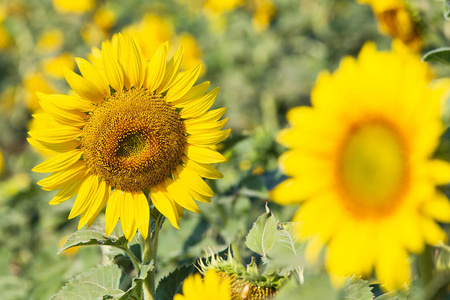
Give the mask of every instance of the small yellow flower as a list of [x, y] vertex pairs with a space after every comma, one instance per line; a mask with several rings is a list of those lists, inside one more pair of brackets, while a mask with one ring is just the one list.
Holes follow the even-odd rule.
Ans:
[[413, 13], [411, 9], [404, 0], [358, 0], [359, 3], [368, 4], [370, 5], [377, 19], [380, 32], [391, 36], [400, 40], [412, 50], [418, 52], [422, 47], [423, 42], [422, 37], [419, 31], [416, 19], [417, 16], [413, 16]]
[[203, 54], [195, 38], [191, 35], [187, 33], [184, 33], [179, 36], [179, 43], [184, 49], [184, 53], [185, 59], [183, 63], [182, 69], [187, 70], [191, 69], [197, 65], [202, 64], [202, 74], [206, 72], [206, 68], [203, 63], [202, 58], [203, 58]]
[[36, 96], [36, 92], [39, 91], [45, 93], [56, 93], [57, 91], [49, 81], [45, 77], [42, 73], [36, 72], [38, 73], [33, 73], [27, 74], [23, 80], [23, 84], [25, 88], [25, 99], [27, 106], [31, 112], [35, 113], [36, 112], [40, 112], [42, 111], [40, 106], [38, 97]]
[[[71, 257], [75, 255], [79, 251], [81, 247], [77, 246], [73, 247], [72, 247], [63, 251], [62, 254], [68, 257]], [[65, 235], [67, 236], [62, 237], [59, 242], [58, 245], [59, 248], [61, 248], [67, 240], [67, 239], [69, 236], [70, 235]]]
[[258, 31], [262, 31], [266, 30], [270, 23], [273, 19], [275, 15], [276, 11], [276, 9], [272, 1], [273, 0], [254, 0], [254, 9], [252, 21], [253, 27]]
[[117, 21], [117, 17], [115, 13], [112, 10], [105, 7], [100, 7], [102, 8], [97, 9], [94, 15], [94, 21], [96, 25], [104, 31], [106, 32], [110, 30], [116, 23]]
[[206, 0], [204, 4], [204, 9], [211, 12], [212, 13], [218, 15], [229, 12], [244, 4], [245, 0]]
[[75, 64], [74, 64], [72, 55], [69, 53], [64, 53], [60, 55], [55, 57], [51, 57], [46, 59], [42, 62], [42, 67], [44, 72], [48, 75], [57, 78], [63, 78], [64, 74], [63, 70], [66, 68], [72, 70], [75, 68]]
[[63, 13], [82, 14], [93, 9], [96, 5], [96, 1], [94, 0], [75, 0], [77, 1], [71, 0], [53, 0], [53, 5], [56, 11]]
[[8, 48], [11, 44], [12, 40], [10, 35], [3, 26], [1, 22], [0, 23], [0, 50], [3, 50]]
[[3, 172], [4, 166], [4, 162], [3, 155], [1, 149], [0, 150], [0, 176]]
[[[29, 142], [37, 148], [50, 150], [57, 153], [34, 168], [36, 172], [53, 174], [37, 183], [45, 190], [60, 190], [49, 204], [59, 204], [77, 195], [69, 217], [71, 219], [80, 215], [79, 228], [93, 223], [102, 209], [106, 206], [106, 235], [110, 234], [120, 218], [124, 234], [130, 241], [138, 229], [145, 239], [148, 235], [150, 204], [156, 207], [177, 229], [184, 214], [183, 208], [196, 212], [201, 212], [194, 200], [207, 203], [215, 194], [202, 178], [217, 179], [223, 175], [210, 164], [227, 161], [225, 157], [211, 147], [228, 137], [230, 130], [221, 130], [228, 119], [218, 121], [227, 109], [221, 108], [209, 111], [218, 93], [217, 88], [207, 93], [209, 82], [194, 85], [200, 73], [200, 65], [180, 75], [179, 71], [183, 58], [183, 52], [180, 48], [167, 63], [168, 43], [162, 44], [148, 62], [144, 57], [140, 49], [131, 37], [119, 34], [102, 44], [100, 63], [94, 65], [81, 58], [75, 59], [82, 76], [65, 69], [65, 77], [75, 94], [69, 95], [59, 95], [37, 94], [44, 113], [33, 116], [47, 129], [29, 131]], [[143, 191], [149, 191], [149, 200]]]
[[54, 52], [60, 50], [63, 45], [64, 41], [64, 35], [62, 31], [58, 29], [50, 29], [41, 33], [38, 40], [37, 45], [37, 49], [42, 52]]
[[179, 294], [175, 295], [174, 300], [212, 300], [210, 299], [219, 300], [231, 300], [229, 288], [229, 283], [227, 278], [223, 278], [219, 281], [219, 276], [213, 269], [209, 269], [203, 279], [200, 274], [192, 274], [184, 281], [182, 289], [183, 295]]
[[271, 193], [273, 200], [281, 204], [302, 204], [293, 219], [302, 223], [299, 230], [304, 238], [318, 236], [307, 251], [308, 259], [314, 259], [324, 244], [328, 245], [326, 252], [326, 265], [330, 273], [336, 276], [344, 276], [356, 274], [370, 276], [373, 270], [385, 289], [392, 290], [402, 287], [410, 282], [409, 253], [422, 253], [426, 244], [434, 245], [445, 239], [445, 233], [436, 222], [450, 222], [450, 202], [435, 186], [450, 183], [450, 164], [432, 157], [444, 128], [440, 118], [440, 109], [443, 90], [430, 88], [431, 73], [427, 65], [417, 56], [407, 52], [395, 42], [393, 52], [377, 52], [375, 45], [369, 42], [362, 49], [357, 60], [347, 57], [343, 59], [338, 70], [332, 74], [325, 72], [320, 75], [311, 95], [312, 107], [295, 107], [286, 114], [291, 127], [280, 132], [277, 140], [291, 149], [280, 157], [281, 168], [290, 178], [278, 185]]

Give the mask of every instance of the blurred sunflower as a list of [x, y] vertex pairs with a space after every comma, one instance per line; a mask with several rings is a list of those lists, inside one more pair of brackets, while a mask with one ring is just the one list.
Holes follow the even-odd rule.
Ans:
[[358, 0], [359, 3], [368, 4], [370, 5], [377, 19], [379, 30], [381, 33], [389, 35], [395, 38], [399, 39], [413, 51], [420, 51], [422, 47], [422, 37], [420, 33], [417, 18], [419, 17], [414, 12], [411, 7], [410, 8], [404, 0]]
[[229, 136], [230, 130], [220, 130], [228, 119], [218, 121], [227, 109], [223, 108], [208, 111], [217, 96], [217, 88], [205, 94], [209, 86], [209, 81], [193, 86], [200, 72], [200, 66], [179, 76], [183, 53], [181, 47], [170, 61], [166, 63], [168, 43], [162, 44], [149, 62], [144, 59], [140, 50], [129, 36], [114, 35], [113, 40], [104, 42], [101, 50], [102, 66], [95, 66], [80, 57], [76, 59], [82, 77], [66, 69], [65, 76], [76, 95], [53, 95], [39, 94], [40, 103], [45, 113], [34, 115], [38, 122], [46, 123], [47, 129], [30, 131], [30, 143], [37, 147], [54, 151], [54, 155], [34, 168], [32, 171], [53, 174], [37, 183], [45, 190], [60, 190], [49, 204], [58, 204], [78, 194], [69, 216], [70, 219], [80, 215], [79, 229], [87, 223], [91, 225], [106, 203], [106, 234], [109, 235], [120, 218], [124, 234], [130, 240], [138, 229], [145, 238], [148, 234], [149, 206], [145, 193], [149, 192], [151, 202], [177, 229], [183, 214], [183, 208], [196, 212], [200, 211], [194, 200], [208, 202], [215, 195], [201, 177], [215, 179], [223, 177], [211, 164], [227, 161], [225, 157], [210, 147]]
[[96, 1], [94, 0], [79, 0], [75, 1], [71, 0], [53, 0], [53, 5], [56, 11], [63, 13], [82, 14], [93, 9], [96, 5]]
[[369, 42], [364, 46], [357, 60], [349, 57], [343, 59], [338, 70], [333, 75], [326, 72], [320, 75], [311, 96], [312, 107], [299, 107], [291, 109], [286, 116], [292, 127], [281, 131], [278, 136], [279, 142], [291, 149], [280, 157], [280, 165], [284, 172], [291, 177], [276, 187], [271, 194], [273, 200], [283, 205], [302, 204], [293, 220], [303, 222], [298, 229], [304, 238], [318, 236], [308, 249], [308, 259], [315, 259], [324, 244], [328, 244], [326, 252], [326, 265], [330, 273], [339, 276], [358, 274], [369, 276], [374, 268], [377, 277], [386, 290], [398, 289], [411, 281], [407, 252], [422, 253], [425, 244], [434, 245], [445, 238], [445, 233], [436, 222], [450, 222], [450, 204], [445, 195], [436, 189], [436, 185], [449, 183], [450, 177], [450, 163], [431, 158], [444, 128], [440, 118], [440, 105], [443, 89], [433, 89], [429, 87], [431, 75], [428, 66], [417, 57], [406, 50], [402, 44], [395, 42], [393, 52], [377, 52], [375, 45]]
[[183, 295], [179, 294], [175, 295], [174, 300], [208, 300], [212, 299], [217, 300], [231, 300], [229, 288], [229, 283], [227, 278], [223, 278], [219, 280], [219, 276], [213, 269], [209, 269], [203, 279], [200, 274], [192, 274], [184, 281], [182, 289]]

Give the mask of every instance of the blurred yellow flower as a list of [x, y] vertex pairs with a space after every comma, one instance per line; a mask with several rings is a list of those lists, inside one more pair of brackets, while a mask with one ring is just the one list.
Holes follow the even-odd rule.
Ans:
[[219, 15], [224, 13], [229, 12], [244, 4], [246, 0], [206, 0], [204, 4], [204, 9], [214, 14], [218, 14]]
[[52, 85], [44, 76], [42, 73], [36, 72], [38, 73], [28, 73], [22, 81], [25, 88], [25, 99], [27, 106], [30, 111], [34, 113], [43, 111], [42, 110], [39, 104], [39, 100], [35, 92], [51, 93], [55, 93], [58, 91]]
[[129, 26], [124, 28], [123, 32], [131, 36], [141, 47], [143, 56], [148, 60], [152, 57], [158, 48], [160, 44], [171, 40], [172, 36], [173, 28], [172, 30], [173, 25], [167, 20], [169, 19], [164, 19], [157, 15], [149, 13], [150, 14], [146, 14], [140, 22]]
[[91, 46], [97, 46], [104, 40], [108, 37], [108, 33], [103, 30], [96, 24], [92, 22], [88, 22], [83, 25], [83, 26], [80, 32], [81, 35], [86, 45]]
[[53, 5], [56, 11], [63, 13], [82, 14], [93, 9], [96, 5], [96, 1], [94, 0], [53, 0]]
[[[48, 149], [57, 153], [34, 168], [34, 172], [53, 174], [37, 183], [45, 190], [60, 190], [49, 203], [53, 205], [59, 204], [77, 195], [69, 216], [70, 220], [80, 215], [79, 228], [87, 224], [92, 225], [100, 211], [106, 206], [106, 235], [110, 234], [120, 219], [125, 237], [130, 241], [138, 230], [145, 239], [148, 234], [150, 213], [148, 200], [178, 229], [184, 208], [196, 212], [201, 212], [194, 200], [207, 203], [215, 194], [202, 178], [217, 179], [223, 175], [210, 164], [227, 161], [226, 157], [210, 148], [225, 139], [231, 130], [221, 130], [228, 119], [218, 121], [227, 109], [223, 108], [208, 111], [218, 94], [217, 88], [207, 93], [209, 82], [194, 85], [200, 73], [200, 66], [179, 75], [184, 52], [180, 48], [167, 63], [168, 42], [161, 45], [149, 61], [144, 58], [140, 49], [131, 37], [119, 34], [101, 45], [102, 66], [95, 66], [80, 58], [75, 59], [82, 76], [66, 69], [65, 76], [75, 95], [52, 95], [39, 93], [38, 98], [45, 113], [33, 115], [46, 129], [29, 131], [29, 143], [40, 149]], [[142, 190], [149, 190], [149, 200]]]
[[404, 43], [412, 50], [417, 52], [421, 50], [423, 41], [417, 25], [416, 16], [404, 0], [358, 0], [359, 3], [368, 4], [370, 5], [377, 19], [380, 32], [401, 40]]
[[117, 21], [117, 17], [115, 13], [112, 10], [105, 7], [100, 7], [102, 8], [97, 9], [94, 15], [94, 21], [96, 25], [104, 31], [107, 32], [115, 25]]
[[209, 269], [203, 279], [200, 274], [192, 274], [184, 281], [182, 289], [183, 295], [179, 294], [175, 295], [174, 300], [212, 300], [210, 299], [219, 300], [231, 300], [229, 288], [229, 281], [226, 277], [219, 280], [219, 275], [213, 269]]
[[187, 70], [191, 69], [197, 65], [202, 64], [202, 74], [206, 72], [206, 67], [202, 60], [203, 54], [200, 48], [197, 43], [196, 39], [191, 35], [187, 33], [182, 33], [179, 37], [178, 41], [181, 46], [183, 46], [184, 54], [184, 59], [182, 69]]
[[315, 259], [324, 244], [328, 245], [325, 258], [328, 271], [337, 277], [357, 274], [371, 276], [373, 269], [384, 290], [400, 289], [410, 282], [409, 253], [422, 253], [426, 244], [434, 245], [445, 239], [445, 233], [436, 222], [450, 222], [450, 203], [446, 196], [434, 187], [450, 182], [450, 164], [444, 161], [431, 158], [444, 128], [440, 118], [440, 105], [443, 89], [433, 89], [429, 87], [431, 73], [427, 65], [417, 56], [403, 50], [403, 46], [395, 42], [392, 52], [377, 52], [375, 45], [368, 42], [362, 49], [357, 60], [347, 57], [343, 59], [338, 70], [332, 74], [325, 72], [320, 75], [311, 95], [312, 107], [295, 107], [286, 114], [291, 127], [280, 132], [277, 140], [291, 149], [280, 157], [281, 168], [290, 178], [278, 185], [271, 193], [273, 200], [283, 205], [302, 204], [293, 220], [302, 222], [299, 230], [303, 238], [317, 237], [307, 250], [308, 259]]
[[37, 44], [37, 49], [42, 52], [54, 52], [60, 50], [63, 45], [64, 41], [64, 35], [62, 31], [58, 29], [53, 28], [45, 31], [40, 34]]
[[3, 50], [7, 48], [11, 45], [11, 37], [10, 35], [3, 26], [1, 22], [0, 23], [0, 50]]
[[61, 55], [45, 59], [42, 63], [42, 68], [44, 72], [48, 75], [52, 77], [59, 78], [63, 78], [64, 76], [64, 71], [63, 73], [64, 68], [68, 68], [68, 69], [72, 70], [76, 67], [75, 66], [72, 55], [69, 53], [62, 53]]
[[274, 17], [276, 12], [276, 9], [272, 1], [273, 0], [254, 0], [254, 9], [252, 21], [253, 27], [258, 31], [265, 31]]

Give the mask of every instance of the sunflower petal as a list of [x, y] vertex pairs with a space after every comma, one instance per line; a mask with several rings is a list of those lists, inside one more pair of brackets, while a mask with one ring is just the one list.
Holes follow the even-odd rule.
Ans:
[[104, 95], [101, 90], [100, 90], [92, 83], [86, 79], [70, 70], [71, 69], [64, 69], [64, 74], [67, 81], [71, 88], [80, 96], [93, 102], [97, 102], [98, 103], [104, 101]]
[[124, 72], [122, 67], [119, 63], [117, 59], [114, 54], [111, 44], [104, 42], [102, 45], [102, 57], [105, 70], [106, 77], [109, 83], [114, 90], [118, 92], [122, 91], [124, 84]]
[[141, 192], [139, 192], [135, 194], [134, 195], [135, 213], [137, 226], [143, 238], [146, 239], [148, 235], [149, 224], [150, 218], [150, 211], [147, 199], [145, 195]]
[[187, 142], [192, 145], [192, 144], [199, 145], [214, 145], [221, 142], [222, 141], [228, 137], [231, 131], [231, 129], [227, 129], [227, 130], [212, 132], [198, 133], [193, 133], [189, 136], [187, 138]]
[[114, 229], [120, 217], [121, 203], [123, 200], [123, 194], [121, 190], [117, 189], [112, 192], [112, 193], [108, 200], [105, 215], [105, 226], [106, 236], [109, 236]]
[[225, 162], [228, 160], [223, 155], [218, 152], [207, 147], [201, 147], [192, 145], [188, 145], [187, 149], [186, 154], [189, 158], [199, 163], [218, 163]]
[[166, 65], [168, 46], [168, 41], [159, 46], [156, 52], [148, 63], [148, 72], [146, 85], [149, 91], [153, 91], [157, 89], [161, 84], [163, 80], [166, 69]]
[[186, 94], [192, 87], [198, 78], [200, 74], [201, 69], [201, 65], [198, 65], [192, 70], [176, 81], [170, 88], [167, 93], [165, 98], [167, 102], [170, 102], [178, 100]]
[[168, 198], [164, 194], [162, 190], [155, 186], [151, 188], [150, 194], [153, 205], [166, 217], [175, 228], [179, 229], [179, 224], [180, 222], [179, 217], [177, 212], [177, 208], [173, 202]]
[[219, 90], [219, 88], [215, 88], [215, 89], [211, 91], [199, 99], [196, 100], [191, 102], [184, 107], [180, 112], [180, 116], [185, 119], [194, 118], [200, 116], [206, 112], [212, 105], [214, 102], [218, 94]]
[[174, 81], [176, 79], [180, 69], [183, 58], [183, 49], [184, 48], [180, 47], [172, 58], [168, 63], [166, 67], [166, 71], [163, 79], [161, 84], [160, 85], [157, 90], [157, 94], [159, 94], [170, 88]]
[[92, 65], [86, 60], [81, 58], [75, 58], [79, 69], [84, 78], [94, 85], [102, 94], [104, 98], [110, 96], [110, 92], [109, 85], [105, 76], [105, 75]]
[[82, 155], [83, 151], [79, 149], [75, 149], [64, 153], [59, 153], [54, 155], [32, 169], [33, 172], [45, 173], [61, 171], [69, 167], [78, 161]]
[[85, 211], [90, 205], [91, 201], [95, 201], [95, 196], [97, 192], [99, 185], [99, 181], [97, 175], [89, 175], [85, 180], [81, 186], [78, 194], [74, 204], [69, 215], [69, 220], [79, 215]]

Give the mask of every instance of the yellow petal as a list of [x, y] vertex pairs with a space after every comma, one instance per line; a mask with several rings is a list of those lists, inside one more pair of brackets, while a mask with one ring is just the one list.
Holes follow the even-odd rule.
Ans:
[[223, 176], [216, 168], [211, 165], [207, 164], [203, 164], [195, 162], [192, 160], [190, 160], [185, 157], [182, 158], [182, 159], [186, 166], [186, 168], [190, 168], [195, 172], [199, 174], [202, 177], [210, 179], [218, 179], [223, 177]]
[[192, 101], [181, 110], [180, 115], [183, 119], [194, 118], [200, 116], [204, 113], [211, 107], [215, 100], [219, 91], [219, 88], [215, 88], [215, 89], [211, 91], [199, 99]]
[[77, 194], [86, 177], [85, 178], [79, 181], [75, 182], [71, 185], [63, 187], [55, 196], [49, 203], [51, 205], [56, 205], [61, 203], [71, 198]]
[[101, 92], [103, 97], [110, 97], [110, 92], [109, 85], [105, 76], [105, 75], [87, 61], [81, 58], [75, 58], [79, 69], [83, 77], [91, 83]]
[[172, 200], [188, 210], [198, 213], [200, 212], [200, 210], [195, 202], [185, 188], [177, 182], [169, 178], [168, 177], [165, 181], [165, 186], [169, 195]]
[[201, 69], [201, 65], [198, 65], [192, 70], [176, 81], [170, 88], [167, 93], [165, 98], [167, 102], [170, 102], [178, 100], [184, 96], [192, 87], [198, 78], [200, 74]]
[[179, 218], [178, 213], [176, 213], [177, 209], [173, 202], [168, 198], [164, 195], [163, 191], [162, 191], [157, 187], [152, 187], [150, 192], [151, 200], [153, 204], [170, 222], [175, 228], [179, 229], [179, 225], [180, 221]]
[[124, 72], [122, 67], [115, 56], [111, 44], [109, 43], [105, 43], [105, 41], [102, 45], [102, 57], [105, 70], [106, 77], [109, 83], [114, 90], [118, 92], [122, 91], [124, 84]]
[[124, 200], [123, 204], [121, 208], [121, 218], [120, 216], [121, 221], [122, 229], [126, 238], [130, 241], [133, 237], [136, 232], [137, 228], [137, 225], [135, 220], [134, 211], [135, 213], [134, 207], [134, 203], [133, 194], [130, 192], [125, 191], [124, 194]]
[[207, 122], [212, 122], [216, 121], [222, 117], [226, 110], [226, 107], [222, 107], [224, 108], [220, 108], [213, 110], [209, 111], [202, 115], [195, 118], [189, 119], [184, 120], [183, 122], [187, 124], [193, 124]]
[[227, 159], [223, 155], [218, 152], [207, 147], [201, 147], [192, 145], [188, 145], [187, 149], [186, 154], [189, 158], [199, 163], [219, 163], [227, 161]]
[[199, 193], [208, 197], [214, 197], [214, 193], [212, 190], [206, 183], [196, 172], [191, 169], [183, 167], [184, 166], [180, 166], [176, 168], [180, 171], [173, 174], [175, 176], [175, 180], [177, 175], [181, 179], [180, 182], [184, 185], [189, 187]]
[[189, 90], [184, 96], [177, 100], [172, 102], [172, 105], [176, 107], [184, 107], [188, 102], [198, 98], [202, 97], [204, 94], [208, 89], [210, 85], [210, 81], [208, 81], [199, 84], [190, 88]]
[[85, 180], [81, 186], [74, 204], [69, 215], [69, 220], [77, 216], [86, 210], [90, 206], [91, 201], [95, 201], [95, 195], [98, 189], [99, 183], [98, 177], [95, 175], [89, 175]]
[[184, 48], [180, 47], [172, 58], [168, 63], [166, 67], [166, 71], [163, 79], [161, 84], [158, 88], [157, 90], [157, 94], [159, 94], [171, 87], [179, 72], [183, 58], [183, 49]]
[[105, 215], [105, 224], [106, 236], [109, 236], [114, 229], [120, 216], [121, 206], [122, 201], [123, 203], [123, 194], [121, 190], [116, 189], [112, 193], [108, 201], [106, 210]]
[[82, 214], [78, 225], [78, 229], [82, 228], [87, 223], [90, 221], [94, 222], [95, 218], [105, 205], [109, 196], [110, 191], [109, 186], [105, 181], [100, 181], [94, 195], [90, 200], [88, 205]]
[[[88, 226], [92, 226], [96, 218], [100, 212], [106, 205], [109, 200], [111, 193], [111, 186], [108, 184], [106, 184], [106, 187], [104, 191], [103, 198], [101, 202], [98, 206], [95, 212], [93, 213], [88, 221]], [[101, 199], [101, 193], [99, 198]]]
[[146, 85], [149, 91], [155, 91], [159, 87], [163, 80], [166, 68], [166, 64], [168, 47], [168, 42], [167, 42], [160, 45], [156, 52], [148, 63], [147, 67], [148, 69], [147, 81]]
[[377, 278], [381, 281], [381, 286], [384, 290], [391, 291], [401, 288], [410, 283], [410, 265], [407, 252], [394, 242], [380, 247], [380, 251], [377, 255], [376, 267], [375, 271]]
[[78, 75], [69, 69], [65, 68], [64, 73], [66, 79], [71, 88], [80, 96], [93, 102], [99, 103], [104, 100], [104, 95], [94, 84], [82, 77]]
[[51, 102], [53, 105], [57, 106], [62, 109], [71, 110], [76, 110], [82, 112], [89, 112], [94, 109], [94, 105], [87, 100], [80, 97], [73, 96], [69, 95], [49, 94], [45, 94], [38, 92], [36, 94], [40, 100], [45, 101]]
[[85, 161], [78, 161], [68, 168], [62, 171], [56, 172], [46, 178], [41, 180], [36, 183], [41, 185], [43, 190], [47, 190], [47, 191], [59, 189], [63, 187], [64, 185], [68, 185], [72, 184], [76, 181], [82, 180], [86, 174], [88, 169], [85, 165]]
[[83, 132], [78, 128], [70, 126], [59, 126], [61, 127], [56, 127], [48, 129], [40, 130], [33, 130], [28, 132], [29, 135], [35, 139], [41, 142], [52, 143], [61, 143], [70, 142], [82, 135], [80, 134]]
[[135, 194], [134, 195], [134, 200], [136, 219], [137, 226], [140, 232], [144, 239], [146, 239], [148, 235], [149, 224], [150, 218], [150, 211], [147, 199], [145, 195], [144, 195], [141, 191]]
[[435, 219], [440, 222], [450, 223], [450, 202], [448, 198], [444, 194], [437, 192], [436, 196], [431, 199], [423, 204], [423, 210], [425, 214]]
[[186, 127], [186, 131], [189, 133], [198, 133], [209, 132], [218, 130], [222, 129], [228, 120], [228, 118], [227, 118], [220, 121], [206, 122], [186, 123], [185, 122]]
[[228, 137], [231, 131], [231, 129], [227, 129], [227, 130], [211, 132], [199, 133], [194, 133], [187, 137], [187, 142], [192, 145], [192, 144], [199, 145], [214, 145], [221, 142], [222, 141]]
[[79, 149], [75, 149], [64, 153], [59, 153], [54, 155], [32, 169], [33, 172], [46, 173], [60, 171], [65, 169], [69, 167], [78, 161], [82, 155], [83, 151]]
[[301, 180], [300, 181], [296, 178], [289, 178], [276, 186], [270, 193], [270, 198], [275, 202], [279, 204], [284, 205], [297, 204], [305, 200], [309, 197], [312, 196], [313, 192], [316, 192], [316, 187], [312, 187], [308, 185], [303, 184]]
[[450, 183], [450, 163], [449, 163], [445, 161], [435, 159], [428, 162], [428, 163], [430, 170], [430, 174], [431, 176], [438, 185], [442, 185]]
[[144, 81], [144, 73], [145, 69], [144, 62], [145, 61], [140, 50], [135, 43], [132, 38], [128, 36], [124, 36], [124, 41], [127, 45], [128, 59], [128, 63], [124, 66], [128, 76], [130, 80], [131, 85], [138, 89], [141, 88]]
[[117, 57], [120, 65], [124, 71], [124, 85], [127, 90], [131, 89], [131, 84], [129, 76], [130, 76], [127, 65], [128, 63], [128, 57], [129, 53], [128, 52], [127, 45], [125, 42], [123, 35], [120, 32], [117, 36], [116, 42], [117, 44], [116, 48], [117, 50]]
[[74, 140], [67, 142], [54, 144], [42, 142], [36, 140], [32, 138], [27, 138], [27, 141], [33, 146], [39, 149], [46, 150], [50, 150], [56, 152], [67, 152], [76, 148], [81, 144], [78, 140]]
[[79, 128], [85, 126], [86, 122], [85, 118], [88, 117], [84, 113], [76, 111], [71, 111], [60, 108], [48, 101], [40, 101], [40, 105], [44, 111], [53, 117], [56, 121], [62, 125], [72, 126]]

